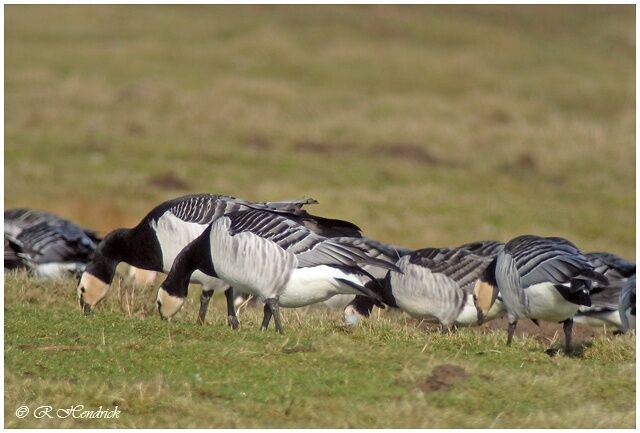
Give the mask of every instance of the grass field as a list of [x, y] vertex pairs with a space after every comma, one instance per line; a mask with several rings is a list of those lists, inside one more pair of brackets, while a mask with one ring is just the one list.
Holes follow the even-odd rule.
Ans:
[[[225, 325], [224, 302], [216, 302], [207, 326], [195, 325], [198, 301], [197, 290], [175, 323], [160, 322], [153, 308], [153, 290], [135, 291], [121, 285], [94, 316], [82, 317], [69, 293], [74, 283], [71, 279], [45, 284], [19, 274], [7, 277], [5, 328], [5, 425], [15, 427], [37, 426], [44, 427], [80, 426], [89, 427], [446, 427], [632, 427], [635, 422], [635, 336], [616, 337], [600, 334], [577, 346], [578, 358], [550, 357], [543, 351], [552, 342], [530, 336], [517, 338], [512, 348], [506, 348], [504, 329], [463, 329], [452, 335], [418, 326], [418, 322], [395, 314], [383, 314], [354, 329], [342, 327], [339, 313], [319, 307], [285, 311], [285, 335], [258, 332], [262, 309], [241, 310], [242, 329], [234, 332]], [[81, 403], [90, 408], [118, 406], [122, 413], [119, 420], [19, 419], [12, 415], [19, 405], [65, 407]]]
[[[606, 250], [635, 261], [635, 8], [595, 6], [297, 6], [29, 6], [5, 5], [5, 208], [24, 206], [51, 210], [103, 233], [136, 223], [154, 204], [187, 192], [207, 191], [264, 201], [309, 196], [321, 201], [312, 212], [355, 221], [369, 237], [412, 248], [451, 245], [479, 239], [507, 240], [522, 233], [565, 236], [586, 251]], [[396, 314], [383, 314], [354, 329], [342, 328], [339, 313], [313, 309], [286, 312], [286, 336], [257, 333], [258, 312], [244, 310], [239, 333], [225, 328], [220, 301], [204, 327], [194, 325], [197, 289], [175, 323], [161, 323], [153, 312], [153, 291], [114, 290], [106, 304], [89, 318], [76, 312], [74, 281], [42, 282], [19, 275], [5, 277], [5, 426], [84, 426], [491, 427], [635, 427], [635, 337], [585, 336], [578, 358], [550, 357], [543, 353], [556, 327], [530, 331], [511, 348], [504, 348], [504, 332], [491, 325], [446, 336]], [[124, 410], [118, 422], [18, 419], [13, 415], [17, 406], [42, 404], [118, 406]]]

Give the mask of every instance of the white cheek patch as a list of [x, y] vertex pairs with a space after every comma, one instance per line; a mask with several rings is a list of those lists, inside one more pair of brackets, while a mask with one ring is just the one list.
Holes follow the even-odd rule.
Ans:
[[[86, 272], [83, 272], [78, 288], [78, 296], [82, 295], [84, 302], [93, 307], [105, 297], [110, 287], [110, 286], [98, 278]], [[84, 287], [84, 293], [79, 289]]]
[[161, 317], [169, 319], [172, 317], [181, 309], [184, 303], [185, 299], [179, 297], [173, 296], [168, 293], [161, 287], [158, 292], [157, 299], [161, 304], [160, 311]]

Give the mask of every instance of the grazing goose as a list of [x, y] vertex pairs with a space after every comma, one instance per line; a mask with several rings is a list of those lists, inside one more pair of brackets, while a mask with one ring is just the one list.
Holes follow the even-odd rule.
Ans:
[[507, 345], [510, 345], [519, 319], [526, 317], [535, 320], [562, 322], [565, 336], [565, 353], [570, 354], [573, 318], [580, 305], [590, 306], [590, 292], [592, 281], [604, 284], [608, 283], [606, 277], [594, 271], [594, 267], [580, 251], [569, 241], [556, 237], [542, 237], [530, 235], [524, 235], [509, 241], [498, 255], [496, 261], [495, 277], [506, 308], [509, 320]]
[[[196, 194], [179, 197], [162, 203], [154, 208], [132, 229], [117, 229], [108, 234], [98, 246], [95, 256], [82, 276], [78, 289], [79, 302], [84, 312], [90, 312], [94, 306], [106, 296], [114, 276], [117, 263], [122, 262], [143, 269], [160, 272], [169, 272], [175, 258], [182, 249], [201, 234], [210, 223], [225, 214], [239, 210], [254, 209], [270, 209], [296, 219], [313, 231], [331, 236], [338, 235], [347, 235], [360, 236], [358, 227], [345, 221], [329, 219], [311, 215], [302, 209], [303, 205], [317, 203], [314, 199], [261, 203], [251, 202], [224, 195], [202, 194]], [[203, 286], [197, 323], [203, 323], [210, 299], [215, 290], [228, 289], [228, 285], [219, 279], [196, 271], [189, 280]], [[232, 290], [226, 290], [228, 318], [230, 326], [237, 328], [239, 323], [236, 316]]]
[[[462, 313], [456, 320], [456, 325], [465, 326], [478, 325], [502, 317], [506, 312], [499, 292], [496, 285], [494, 276], [495, 266], [495, 261], [490, 262], [485, 272], [484, 278], [491, 280], [491, 290], [477, 290], [476, 293], [468, 294], [466, 303]], [[480, 256], [494, 260], [500, 251], [504, 248], [504, 244], [500, 242], [491, 240], [484, 240], [461, 245], [456, 249], [463, 249]], [[491, 298], [482, 299], [481, 296], [491, 296]], [[477, 309], [480, 304], [481, 310]]]
[[448, 328], [457, 323], [461, 325], [481, 323], [498, 296], [490, 266], [494, 258], [475, 254], [463, 248], [428, 248], [415, 251], [399, 260], [397, 264], [404, 274], [389, 272], [386, 279], [385, 292], [390, 296], [384, 301], [391, 306], [396, 306], [414, 317], [439, 322]]
[[[415, 251], [404, 255], [397, 263], [398, 267], [404, 271], [402, 275], [390, 272], [382, 283], [386, 295], [384, 301], [388, 306], [400, 308], [413, 317], [439, 322], [448, 327], [454, 324], [460, 326], [476, 325], [500, 316], [504, 311], [493, 280], [493, 260], [504, 245], [496, 241], [480, 241], [454, 248], [429, 248]], [[353, 316], [368, 316], [373, 306], [371, 301], [358, 296], [345, 310], [345, 320], [350, 324], [357, 323]]]
[[623, 285], [621, 291], [619, 312], [621, 320], [621, 330], [624, 334], [630, 329], [635, 330], [636, 302], [635, 296], [636, 290], [636, 277], [634, 273]]
[[36, 276], [44, 278], [52, 278], [61, 276], [67, 273], [81, 273], [91, 258], [99, 241], [94, 232], [80, 227], [67, 220], [47, 212], [24, 209], [14, 209], [5, 212], [5, 268], [25, 267], [31, 270]]
[[261, 329], [266, 330], [273, 315], [275, 321], [276, 331], [283, 332], [278, 306], [292, 308], [304, 306], [323, 301], [337, 294], [363, 294], [380, 300], [380, 295], [362, 284], [359, 276], [374, 278], [359, 266], [366, 265], [378, 266], [389, 269], [395, 269], [394, 265], [378, 259], [371, 258], [351, 240], [338, 240], [318, 235], [296, 221], [269, 211], [249, 210], [226, 214], [213, 223], [178, 255], [165, 281], [158, 291], [157, 304], [161, 318], [171, 318], [181, 307], [185, 300], [189, 276], [197, 270], [222, 279], [232, 286], [257, 297], [265, 299], [264, 316]]
[[628, 279], [635, 274], [635, 264], [610, 253], [597, 252], [584, 255], [594, 267], [596, 272], [603, 274], [608, 280], [608, 285], [594, 284], [591, 293], [592, 306], [580, 306], [578, 312], [574, 318], [574, 322], [589, 325], [593, 327], [612, 327], [622, 330], [622, 324], [621, 317], [619, 313], [621, 297], [621, 289]]

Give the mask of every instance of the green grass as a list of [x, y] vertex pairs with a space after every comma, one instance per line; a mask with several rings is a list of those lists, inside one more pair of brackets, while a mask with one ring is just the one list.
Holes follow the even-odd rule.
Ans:
[[[7, 427], [116, 427], [605, 427], [633, 427], [635, 422], [635, 337], [600, 334], [590, 341], [577, 342], [578, 357], [547, 356], [544, 343], [528, 334], [515, 340], [513, 347], [505, 347], [505, 330], [463, 329], [448, 335], [435, 328], [426, 328], [400, 314], [382, 313], [353, 329], [342, 326], [339, 313], [319, 307], [285, 311], [285, 335], [259, 332], [260, 308], [241, 311], [241, 330], [233, 331], [226, 326], [222, 299], [214, 299], [207, 326], [195, 325], [198, 291], [193, 289], [185, 308], [174, 322], [161, 322], [153, 308], [153, 290], [119, 285], [94, 315], [84, 317], [75, 306], [73, 279], [42, 283], [21, 273], [6, 276], [5, 321], [5, 422]], [[12, 413], [22, 404], [34, 408], [45, 404], [60, 408], [82, 403], [88, 408], [118, 406], [122, 413], [118, 420], [18, 420]], [[445, 365], [453, 374], [440, 373]]]
[[[522, 233], [564, 236], [586, 251], [605, 250], [635, 260], [635, 10], [634, 6], [38, 6], [5, 5], [5, 208], [24, 206], [50, 210], [105, 233], [117, 227], [133, 225], [158, 202], [189, 192], [206, 191], [264, 201], [309, 196], [320, 200], [312, 212], [356, 222], [371, 237], [412, 248], [451, 245], [481, 239], [507, 240]], [[259, 313], [247, 311], [239, 334], [226, 329], [219, 305], [210, 326], [195, 327], [192, 303], [176, 323], [161, 323], [154, 317], [152, 292], [135, 296], [134, 311], [124, 289], [91, 318], [74, 314], [74, 283], [43, 283], [19, 277], [5, 279], [5, 425], [51, 425], [13, 417], [16, 405], [54, 401], [67, 404], [80, 400], [97, 405], [122, 401], [125, 426], [618, 426], [634, 426], [635, 338], [594, 337], [578, 359], [550, 358], [542, 352], [549, 341], [527, 337], [508, 350], [503, 345], [503, 333], [486, 328], [442, 336], [395, 315], [384, 315], [354, 330], [342, 329], [338, 312], [289, 311], [286, 337], [256, 333]], [[435, 366], [457, 364], [468, 374], [448, 391], [420, 391]], [[67, 420], [54, 425], [76, 425]]]

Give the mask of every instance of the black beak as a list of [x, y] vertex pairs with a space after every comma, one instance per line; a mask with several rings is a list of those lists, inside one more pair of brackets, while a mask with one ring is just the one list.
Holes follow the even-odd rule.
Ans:
[[165, 321], [169, 320], [167, 318], [162, 315], [161, 310], [161, 302], [159, 301], [157, 301], [157, 304], [158, 312], [160, 316], [161, 320]]
[[478, 323], [478, 325], [482, 325], [484, 321], [485, 317], [484, 318], [484, 314], [482, 311], [479, 307], [476, 307], [477, 311]]
[[92, 308], [91, 305], [90, 305], [84, 301], [82, 294], [79, 298], [79, 303], [80, 307], [84, 314], [89, 314], [92, 312]]

